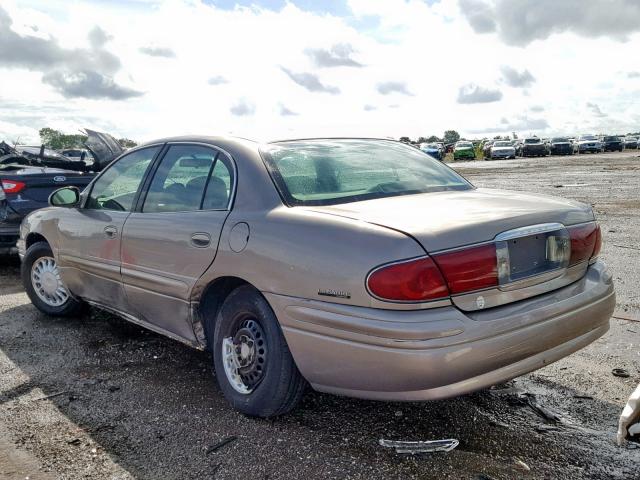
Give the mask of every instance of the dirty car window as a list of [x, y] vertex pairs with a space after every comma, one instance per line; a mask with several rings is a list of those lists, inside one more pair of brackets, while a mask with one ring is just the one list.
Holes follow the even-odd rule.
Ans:
[[449, 190], [465, 190], [473, 188], [466, 180], [445, 165], [417, 149], [397, 142], [382, 140], [339, 139], [335, 140], [312, 140], [281, 142], [268, 145], [261, 150], [265, 162], [281, 194], [289, 205], [330, 205], [377, 198]]
[[96, 181], [87, 200], [85, 208], [92, 209], [127, 211], [131, 210], [135, 196], [142, 180], [150, 164], [160, 147], [158, 146], [141, 149], [127, 155], [118, 160], [107, 169], [103, 173]]

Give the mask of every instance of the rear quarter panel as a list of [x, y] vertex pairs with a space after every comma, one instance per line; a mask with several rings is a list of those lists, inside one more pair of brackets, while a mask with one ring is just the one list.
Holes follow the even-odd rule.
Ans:
[[[361, 306], [380, 306], [381, 302], [368, 295], [365, 284], [366, 277], [372, 269], [384, 263], [425, 255], [425, 251], [418, 243], [406, 235], [393, 230], [364, 222], [306, 210], [298, 207], [291, 208], [282, 206], [266, 212], [248, 212], [234, 211], [228, 218], [222, 233], [217, 257], [211, 267], [200, 280], [193, 293], [197, 298], [208, 283], [219, 277], [230, 276], [239, 277], [251, 283], [262, 292]], [[231, 233], [234, 225], [242, 222], [248, 224], [250, 231], [246, 248], [240, 252], [234, 252], [230, 245]], [[340, 296], [324, 296], [321, 291], [341, 292]], [[388, 309], [394, 307], [386, 303]]]

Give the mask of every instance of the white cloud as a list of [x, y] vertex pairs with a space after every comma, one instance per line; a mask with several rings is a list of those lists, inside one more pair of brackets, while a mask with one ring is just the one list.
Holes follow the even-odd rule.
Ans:
[[[141, 6], [135, 2], [56, 2], [29, 0], [27, 7], [15, 0], [1, 2], [13, 22], [12, 31], [18, 35], [57, 40], [58, 52], [84, 52], [73, 61], [83, 60], [76, 69], [42, 79], [46, 71], [26, 68], [23, 52], [13, 53], [11, 64], [0, 62], [0, 140], [17, 134], [36, 142], [38, 128], [49, 126], [72, 132], [87, 126], [143, 141], [167, 135], [231, 133], [258, 139], [327, 135], [426, 136], [454, 128], [464, 135], [493, 128], [535, 127], [548, 134], [606, 130], [608, 124], [628, 130], [636, 128], [640, 87], [629, 59], [637, 57], [637, 36], [627, 31], [628, 43], [602, 36], [589, 39], [568, 31], [555, 30], [547, 39], [528, 43], [525, 48], [506, 45], [498, 35], [474, 33], [457, 0], [443, 0], [433, 3], [422, 0], [347, 0], [354, 15], [350, 18], [305, 12], [290, 3], [278, 11], [257, 7], [223, 10], [196, 0], [169, 0]], [[593, 60], [607, 58], [610, 65], [628, 65], [629, 74], [603, 68], [593, 68]], [[117, 101], [106, 95], [86, 95], [103, 91], [135, 94]], [[165, 59], [142, 54], [140, 48], [164, 49]], [[609, 116], [587, 115], [589, 101]], [[481, 87], [464, 89], [460, 105], [460, 87], [471, 83]], [[102, 79], [85, 72], [89, 70], [110, 75]], [[506, 65], [517, 75], [503, 79]], [[499, 99], [488, 103], [469, 103], [474, 99]], [[476, 16], [485, 14], [474, 0]], [[536, 115], [532, 118], [521, 116], [528, 111]], [[116, 86], [132, 91], [118, 92]]]

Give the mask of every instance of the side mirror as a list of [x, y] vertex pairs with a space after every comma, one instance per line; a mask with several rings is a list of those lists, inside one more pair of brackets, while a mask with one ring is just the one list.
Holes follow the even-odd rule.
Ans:
[[64, 187], [57, 190], [50, 195], [48, 201], [49, 205], [53, 206], [70, 208], [77, 207], [80, 202], [80, 193], [77, 187], [70, 186], [68, 187]]

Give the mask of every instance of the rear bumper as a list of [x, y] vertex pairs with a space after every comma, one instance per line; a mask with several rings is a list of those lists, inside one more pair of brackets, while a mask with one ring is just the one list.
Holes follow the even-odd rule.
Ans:
[[17, 252], [16, 244], [18, 240], [19, 236], [19, 225], [15, 224], [7, 223], [0, 223], [0, 254], [12, 254]]
[[276, 312], [293, 356], [301, 372], [316, 390], [366, 399], [411, 401], [437, 399], [456, 396], [491, 386], [545, 366], [582, 348], [603, 335], [609, 329], [609, 319], [615, 307], [615, 295], [611, 277], [602, 263], [596, 262], [581, 280], [551, 293], [480, 312], [464, 313], [452, 306], [428, 310], [413, 311], [385, 310], [340, 305], [269, 294], [265, 295]]
[[492, 152], [491, 154], [491, 158], [494, 159], [502, 158], [505, 159], [511, 158], [515, 156], [515, 152]]
[[552, 146], [551, 149], [551, 154], [557, 155], [568, 154], [572, 154], [573, 152], [573, 147], [571, 146]]
[[581, 152], [597, 153], [602, 151], [602, 149], [601, 147], [589, 146], [578, 146], [578, 151]]
[[547, 155], [548, 153], [546, 149], [523, 149], [522, 154], [524, 156], [540, 156]]

